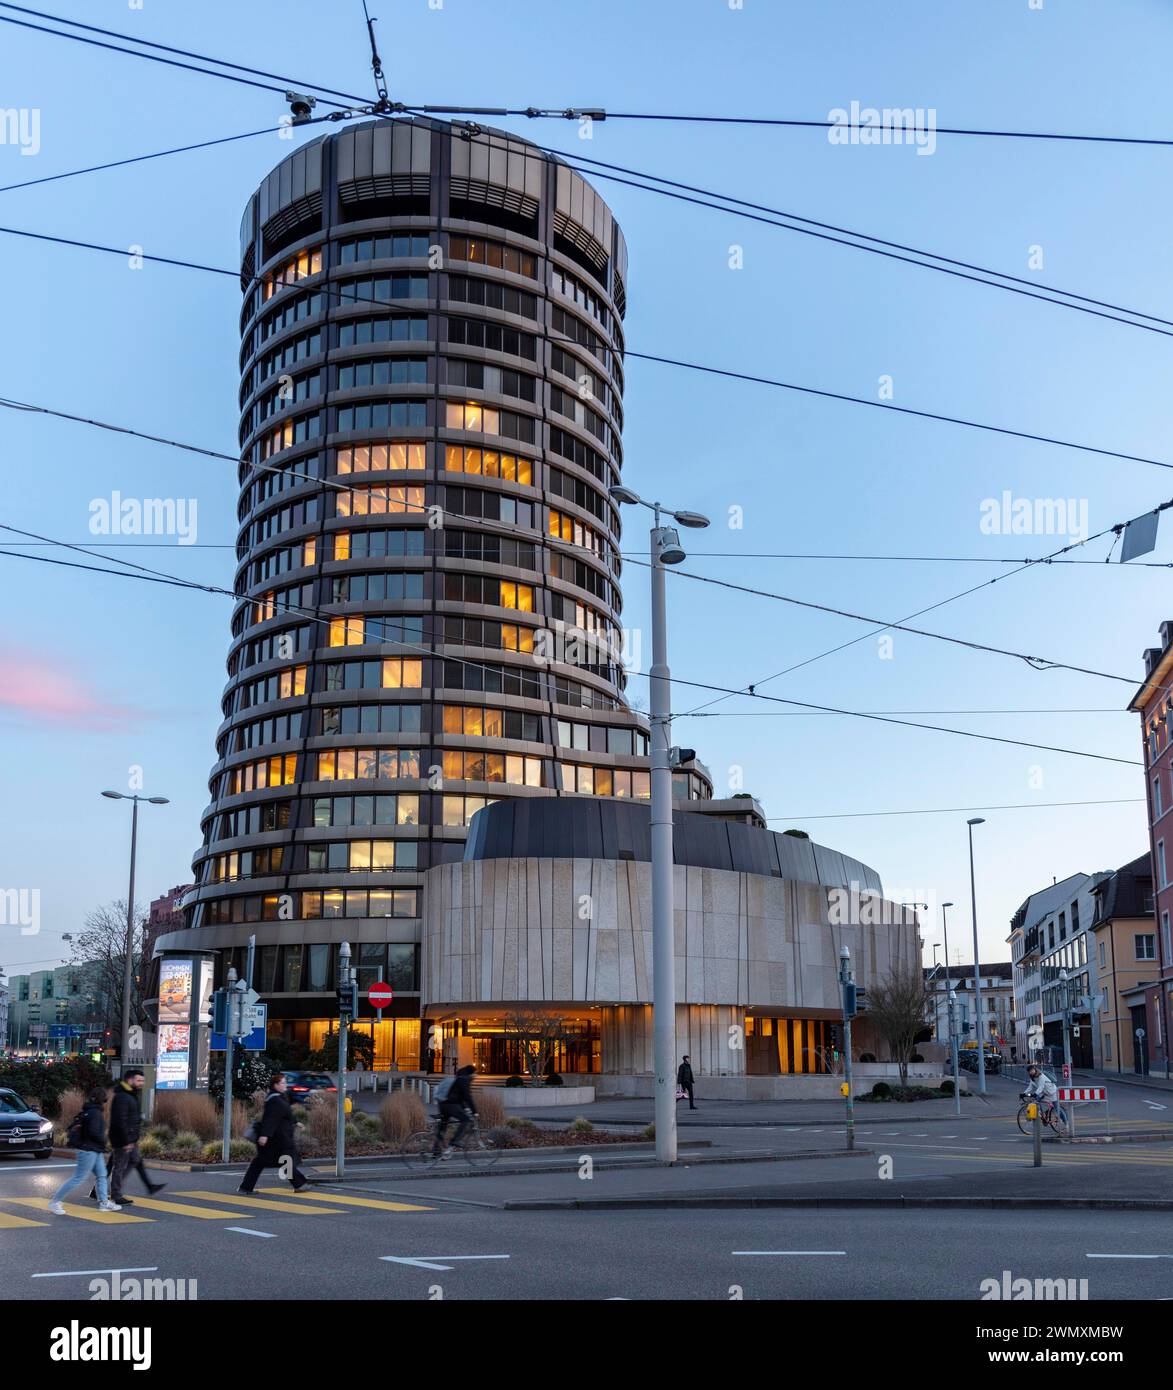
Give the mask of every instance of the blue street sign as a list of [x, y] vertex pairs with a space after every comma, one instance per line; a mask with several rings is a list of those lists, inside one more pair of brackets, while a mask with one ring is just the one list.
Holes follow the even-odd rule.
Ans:
[[81, 1026], [58, 1024], [50, 1024], [49, 1029], [49, 1037], [54, 1038], [70, 1038], [84, 1035], [87, 1030]]
[[[267, 1040], [267, 1005], [260, 1004], [253, 1006], [255, 1020], [259, 1015], [259, 1020], [250, 1033], [244, 1035], [243, 1040], [238, 1039], [236, 1045], [241, 1046], [246, 1050], [264, 1051]], [[210, 1034], [210, 1050], [226, 1051], [227, 1047], [226, 1034], [212, 1030]]]

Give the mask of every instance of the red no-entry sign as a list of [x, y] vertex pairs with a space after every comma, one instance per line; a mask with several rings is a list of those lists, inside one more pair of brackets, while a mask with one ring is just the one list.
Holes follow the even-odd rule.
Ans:
[[385, 983], [378, 983], [370, 987], [368, 994], [369, 1000], [372, 1006], [377, 1009], [383, 1009], [393, 1001], [393, 989]]

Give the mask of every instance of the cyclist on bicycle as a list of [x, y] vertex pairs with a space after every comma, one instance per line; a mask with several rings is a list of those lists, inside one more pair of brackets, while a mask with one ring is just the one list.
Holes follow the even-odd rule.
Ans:
[[1023, 1100], [1039, 1100], [1049, 1107], [1055, 1107], [1062, 1122], [1066, 1128], [1068, 1121], [1064, 1109], [1058, 1102], [1058, 1089], [1054, 1080], [1033, 1063], [1028, 1066], [1029, 1085], [1022, 1095]]
[[[432, 1157], [447, 1159], [451, 1156], [452, 1146], [460, 1142], [471, 1126], [477, 1111], [472, 1096], [472, 1078], [476, 1070], [471, 1064], [459, 1069], [452, 1079], [438, 1088], [439, 1117]], [[454, 1121], [458, 1124], [450, 1145], [445, 1148], [444, 1141], [449, 1124]]]

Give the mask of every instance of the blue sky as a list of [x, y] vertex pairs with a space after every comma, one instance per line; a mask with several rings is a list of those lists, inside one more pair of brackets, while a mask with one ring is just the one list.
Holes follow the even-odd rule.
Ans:
[[[374, 0], [391, 95], [409, 101], [782, 116], [818, 120], [856, 100], [864, 105], [935, 108], [937, 125], [1164, 136], [1171, 15], [1157, 0], [919, 3], [892, 6], [711, 0], [599, 0], [587, 9], [496, 0]], [[892, 377], [893, 402], [1173, 461], [1166, 410], [1173, 340], [601, 180], [630, 248], [628, 347], [876, 399], [881, 377]], [[694, 572], [894, 620], [1001, 572], [990, 564], [748, 559], [755, 552], [1027, 557], [1055, 549], [1063, 537], [983, 534], [981, 502], [1002, 496], [1085, 500], [1092, 532], [1147, 510], [1173, 492], [1168, 471], [632, 361], [627, 372], [626, 481], [645, 495], [710, 514], [713, 529], [689, 535]], [[172, 801], [143, 811], [138, 882], [144, 899], [187, 879], [207, 790], [228, 641], [228, 600], [0, 557], [8, 585], [0, 629], [12, 680], [0, 707], [7, 787], [0, 882], [42, 889], [41, 934], [24, 938], [6, 927], [0, 962], [10, 971], [60, 958], [60, 938], [92, 906], [125, 893], [128, 807], [98, 798], [141, 766], [145, 791]], [[908, 147], [832, 147], [822, 131], [611, 121], [585, 146], [566, 122], [502, 123], [554, 147], [645, 170], [1161, 315], [1171, 301], [1169, 149], [941, 136], [929, 158]], [[893, 897], [955, 901], [950, 943], [969, 942], [965, 813], [817, 820], [848, 813], [1029, 803], [1030, 809], [988, 812], [978, 832], [978, 911], [984, 956], [1003, 959], [1008, 918], [1022, 899], [1057, 876], [1118, 866], [1148, 848], [1143, 802], [1047, 809], [1039, 803], [1142, 798], [1141, 768], [731, 699], [676, 726], [677, 742], [697, 747], [723, 791], [735, 767], [780, 829], [792, 824], [876, 867]], [[3, 394], [232, 452], [235, 444], [239, 293], [231, 280], [7, 237]], [[281, 98], [0, 24], [0, 107], [40, 110], [40, 152], [0, 144], [0, 184], [277, 124]], [[872, 711], [1057, 710], [1094, 712], [908, 716], [990, 734], [1140, 759], [1138, 722], [1123, 710], [1133, 687], [897, 634], [887, 657], [873, 636], [759, 689], [786, 698]], [[112, 494], [196, 499], [201, 546], [113, 552], [182, 576], [230, 585], [235, 529], [233, 466], [57, 421], [0, 411], [7, 523], [84, 543], [92, 501]], [[266, 137], [0, 195], [0, 224], [233, 267], [244, 200], [291, 145]], [[924, 627], [1140, 680], [1140, 655], [1169, 611], [1167, 571], [1092, 564], [1037, 567], [926, 616]], [[360, 3], [58, 2], [58, 13], [352, 92], [370, 88]], [[669, 583], [675, 675], [739, 687], [867, 632], [858, 623], [675, 578]], [[646, 571], [629, 564], [624, 576], [628, 627], [646, 622]], [[706, 696], [680, 688], [673, 707], [687, 711]], [[630, 518], [624, 549], [646, 545]], [[1150, 559], [1173, 560], [1170, 533]]]

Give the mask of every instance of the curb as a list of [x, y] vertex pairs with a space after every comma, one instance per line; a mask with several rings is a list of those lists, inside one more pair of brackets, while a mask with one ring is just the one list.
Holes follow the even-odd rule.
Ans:
[[707, 1209], [805, 1208], [810, 1209], [933, 1209], [1008, 1210], [1015, 1211], [1080, 1209], [1173, 1212], [1173, 1200], [1118, 1198], [896, 1197], [751, 1198], [683, 1197], [578, 1199], [544, 1199], [505, 1201], [499, 1209], [507, 1211]]
[[[524, 1167], [505, 1167], [496, 1165], [483, 1169], [445, 1167], [441, 1170], [431, 1169], [422, 1172], [400, 1169], [394, 1175], [397, 1181], [428, 1181], [478, 1177], [513, 1177], [552, 1173], [565, 1174], [573, 1172], [573, 1165], [528, 1165]], [[696, 1154], [680, 1166], [741, 1164], [865, 1156], [875, 1157], [875, 1150], [857, 1148], [853, 1150], [811, 1151], [796, 1151], [792, 1153], [755, 1156], [711, 1156]], [[646, 1168], [650, 1165], [629, 1161], [599, 1165], [609, 1172], [633, 1168]], [[328, 1184], [337, 1180], [324, 1173], [310, 1181]], [[580, 1150], [563, 1151], [580, 1156]], [[649, 1144], [647, 1157], [653, 1156]]]
[[[562, 1156], [588, 1153], [593, 1157], [600, 1152], [613, 1151], [624, 1153], [639, 1152], [654, 1152], [654, 1141], [634, 1141], [608, 1145], [542, 1146], [527, 1150], [522, 1149], [507, 1151], [517, 1153], [528, 1152]], [[150, 1158], [150, 1167], [164, 1171], [200, 1173], [211, 1172], [244, 1172], [249, 1166], [249, 1162], [207, 1163], [186, 1164], [178, 1161]], [[375, 1155], [346, 1155], [346, 1167], [353, 1165], [385, 1165], [402, 1158], [398, 1152]], [[307, 1170], [317, 1172], [313, 1165], [332, 1161], [331, 1155], [309, 1158], [300, 1155], [300, 1161]], [[680, 1141], [679, 1148], [706, 1149], [713, 1145], [710, 1139]], [[73, 1150], [53, 1149], [54, 1156], [73, 1158], [77, 1155]], [[539, 1171], [529, 1167], [521, 1171]], [[486, 1170], [477, 1170], [483, 1174]]]

